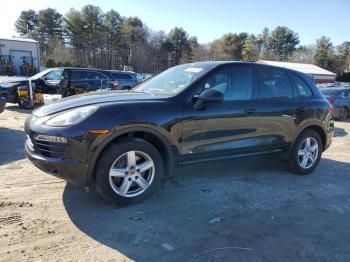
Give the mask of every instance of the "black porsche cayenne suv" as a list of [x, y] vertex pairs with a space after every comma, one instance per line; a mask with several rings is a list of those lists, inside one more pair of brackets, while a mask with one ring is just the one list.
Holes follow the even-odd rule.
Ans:
[[282, 68], [252, 63], [234, 62], [216, 62], [212, 61], [181, 65], [171, 68], [144, 82], [132, 90], [128, 91], [95, 92], [71, 97], [35, 110], [25, 123], [25, 131], [28, 136], [25, 146], [27, 156], [39, 169], [71, 182], [76, 182], [86, 186], [95, 186], [99, 193], [107, 199], [124, 204], [129, 204], [147, 197], [157, 188], [163, 176], [167, 175], [178, 165], [237, 157], [276, 153], [284, 159], [292, 172], [299, 174], [307, 174], [313, 171], [319, 163], [322, 153], [331, 144], [334, 126], [331, 114], [332, 108], [330, 104], [314, 85], [311, 77], [298, 72]]

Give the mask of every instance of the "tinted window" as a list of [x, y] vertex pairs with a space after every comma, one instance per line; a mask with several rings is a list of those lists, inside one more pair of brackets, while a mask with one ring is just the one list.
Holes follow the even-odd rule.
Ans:
[[131, 75], [127, 74], [119, 73], [112, 73], [113, 78], [116, 79], [123, 79], [128, 80], [133, 79]]
[[299, 77], [293, 74], [292, 73], [291, 77], [294, 84], [296, 88], [298, 95], [299, 96], [308, 97], [312, 96], [312, 92], [309, 86]]
[[87, 73], [86, 71], [78, 70], [72, 70], [71, 73], [71, 80], [85, 80], [87, 77]]
[[280, 99], [293, 98], [293, 93], [292, 86], [289, 79], [287, 74], [283, 71], [272, 68], [259, 68], [260, 92], [260, 98], [267, 99], [273, 98]]
[[88, 71], [87, 74], [87, 79], [92, 80], [103, 80], [107, 79], [107, 77], [101, 73], [100, 72], [92, 71]]
[[204, 88], [212, 88], [224, 94], [224, 100], [234, 101], [235, 100], [249, 100], [252, 98], [253, 88], [253, 69], [250, 67], [234, 67], [221, 70], [213, 74], [207, 79], [204, 82]]

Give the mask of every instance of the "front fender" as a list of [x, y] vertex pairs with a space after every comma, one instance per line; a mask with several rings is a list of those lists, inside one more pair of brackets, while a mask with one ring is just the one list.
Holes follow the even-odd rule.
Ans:
[[121, 126], [115, 127], [112, 131], [105, 135], [101, 135], [96, 138], [90, 146], [90, 150], [92, 153], [89, 160], [89, 166], [87, 180], [87, 184], [90, 185], [92, 184], [94, 176], [94, 171], [97, 161], [99, 157], [108, 146], [116, 139], [126, 134], [131, 133], [142, 132], [150, 134], [157, 137], [162, 143], [165, 147], [169, 158], [170, 168], [173, 166], [179, 154], [178, 143], [163, 129], [155, 125], [137, 124], [139, 125], [131, 125]]

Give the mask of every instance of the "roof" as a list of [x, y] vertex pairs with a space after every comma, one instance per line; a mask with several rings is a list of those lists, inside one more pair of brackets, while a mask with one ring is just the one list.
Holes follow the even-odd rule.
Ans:
[[265, 60], [260, 60], [256, 62], [262, 64], [267, 64], [269, 65], [282, 67], [298, 71], [307, 74], [315, 75], [319, 75], [336, 76], [336, 74], [315, 65], [311, 64], [298, 63], [286, 62], [271, 61]]
[[35, 39], [23, 38], [4, 38], [0, 37], [0, 40], [13, 41], [25, 42], [38, 43], [38, 41], [34, 40]]

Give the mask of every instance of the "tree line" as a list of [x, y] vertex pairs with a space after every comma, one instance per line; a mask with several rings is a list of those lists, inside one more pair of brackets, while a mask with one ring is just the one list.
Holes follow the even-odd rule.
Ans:
[[175, 65], [188, 62], [210, 60], [227, 60], [256, 61], [260, 59], [308, 63], [313, 63], [336, 73], [340, 79], [350, 78], [350, 41], [346, 41], [337, 46], [333, 45], [329, 37], [322, 36], [312, 45], [300, 45], [299, 37], [297, 33], [285, 26], [278, 26], [272, 30], [264, 28], [260, 34], [255, 35], [244, 32], [238, 33], [228, 33], [208, 44], [199, 44], [196, 36], [190, 36], [182, 27], [175, 27], [167, 33], [163, 31], [156, 32], [147, 27], [139, 17], [124, 17], [114, 10], [103, 12], [99, 6], [87, 5], [80, 10], [70, 9], [67, 14], [63, 15], [51, 8], [44, 9], [39, 11], [29, 10], [22, 11], [15, 24], [16, 31], [23, 37], [28, 37], [39, 41], [42, 62], [48, 66], [71, 66], [94, 67], [106, 69], [127, 69], [139, 72], [156, 73]]

